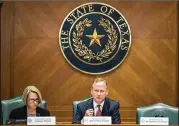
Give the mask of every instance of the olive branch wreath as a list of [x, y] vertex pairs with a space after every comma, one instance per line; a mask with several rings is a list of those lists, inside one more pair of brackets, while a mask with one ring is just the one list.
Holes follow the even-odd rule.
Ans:
[[73, 44], [75, 48], [75, 51], [77, 51], [79, 56], [83, 56], [83, 58], [88, 60], [88, 62], [90, 62], [92, 58], [93, 59], [99, 60], [101, 63], [103, 58], [108, 58], [109, 56], [113, 51], [116, 47], [116, 44], [118, 36], [115, 29], [114, 29], [112, 24], [111, 24], [109, 20], [102, 18], [100, 19], [102, 20], [98, 20], [99, 24], [99, 26], [102, 26], [107, 33], [109, 40], [108, 38], [108, 43], [106, 44], [104, 49], [102, 49], [99, 53], [98, 51], [96, 55], [91, 49], [90, 49], [86, 47], [86, 45], [82, 43], [82, 39], [83, 31], [84, 31], [86, 27], [90, 27], [92, 22], [93, 21], [89, 20], [87, 18], [84, 20], [79, 22], [76, 26], [76, 31], [77, 32], [73, 31]]

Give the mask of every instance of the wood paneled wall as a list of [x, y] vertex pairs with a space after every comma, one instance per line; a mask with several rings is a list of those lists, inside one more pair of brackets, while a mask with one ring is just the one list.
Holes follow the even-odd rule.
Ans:
[[[90, 96], [91, 82], [98, 76], [84, 74], [72, 68], [63, 57], [59, 47], [58, 36], [60, 27], [66, 15], [74, 8], [86, 2], [87, 1], [67, 2], [60, 1], [52, 2], [20, 2], [4, 2], [2, 10], [2, 21], [1, 19], [2, 29], [1, 56], [1, 95], [4, 100], [16, 96], [22, 95], [23, 89], [28, 85], [34, 85], [38, 87], [42, 93], [43, 97], [48, 103], [48, 109], [50, 110], [51, 114], [57, 116], [57, 121], [71, 121], [72, 117], [72, 101], [82, 99]], [[129, 122], [135, 122], [136, 117], [136, 107], [148, 105], [160, 102], [177, 107], [178, 101], [178, 69], [178, 16], [178, 6], [176, 1], [170, 2], [143, 2], [103, 1], [119, 10], [127, 20], [130, 26], [132, 35], [132, 44], [127, 57], [123, 63], [115, 70], [109, 73], [99, 76], [106, 79], [108, 83], [109, 93], [110, 98], [120, 101], [120, 108], [122, 123]]]

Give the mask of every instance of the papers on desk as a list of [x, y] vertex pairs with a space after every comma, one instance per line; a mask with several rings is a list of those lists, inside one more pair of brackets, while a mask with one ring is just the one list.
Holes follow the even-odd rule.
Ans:
[[85, 116], [82, 121], [82, 124], [87, 125], [108, 125], [112, 124], [111, 117], [109, 116]]
[[44, 116], [39, 117], [41, 116], [37, 117], [27, 117], [27, 125], [56, 125], [56, 117], [52, 116], [44, 117], [46, 116], [42, 117]]

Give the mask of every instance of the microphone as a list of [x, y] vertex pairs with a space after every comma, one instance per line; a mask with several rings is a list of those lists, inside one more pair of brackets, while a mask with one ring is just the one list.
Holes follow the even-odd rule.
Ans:
[[11, 120], [9, 120], [8, 119], [7, 124], [11, 124]]
[[36, 116], [40, 116], [40, 113], [37, 113]]

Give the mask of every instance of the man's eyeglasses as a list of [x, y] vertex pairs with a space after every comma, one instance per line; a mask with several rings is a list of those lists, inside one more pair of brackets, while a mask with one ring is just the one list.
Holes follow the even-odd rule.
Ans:
[[34, 99], [32, 98], [33, 99], [29, 99], [29, 103], [36, 102], [37, 102], [38, 104], [39, 100], [38, 98]]

